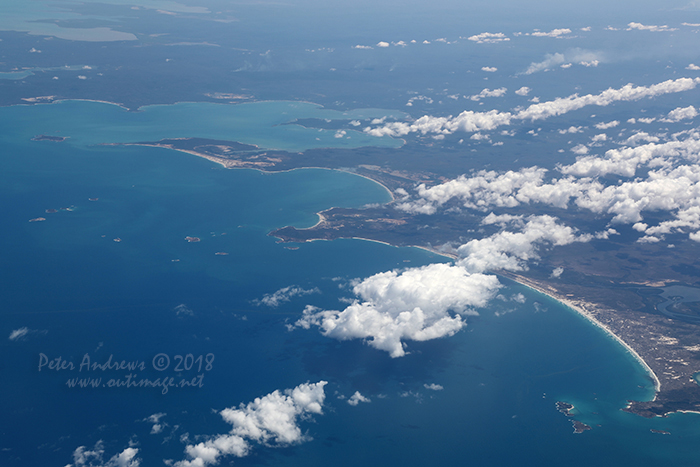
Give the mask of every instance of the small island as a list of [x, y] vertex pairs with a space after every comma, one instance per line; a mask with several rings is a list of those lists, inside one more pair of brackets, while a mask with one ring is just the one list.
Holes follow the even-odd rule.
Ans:
[[[568, 417], [573, 417], [575, 409], [574, 405], [566, 402], [561, 401], [557, 401], [555, 404], [558, 411], [564, 414]], [[574, 429], [574, 433], [577, 434], [583, 433], [584, 431], [591, 430], [590, 426], [580, 421], [571, 419], [571, 421]]]
[[187, 242], [192, 243], [200, 242], [202, 240], [198, 237], [189, 236], [185, 237], [185, 239]]
[[67, 137], [58, 136], [44, 135], [38, 135], [33, 138], [32, 137], [32, 141], [44, 141], [61, 142], [66, 141]]

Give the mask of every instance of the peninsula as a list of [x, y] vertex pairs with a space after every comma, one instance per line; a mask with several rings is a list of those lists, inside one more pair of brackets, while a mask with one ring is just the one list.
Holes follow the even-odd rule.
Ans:
[[[668, 300], [663, 297], [665, 287], [676, 283], [691, 288], [700, 286], [700, 270], [687, 261], [695, 256], [694, 245], [684, 242], [672, 250], [658, 244], [640, 245], [609, 240], [570, 245], [541, 252], [541, 261], [530, 269], [516, 274], [506, 271], [496, 271], [500, 276], [528, 286], [565, 304], [618, 341], [647, 371], [656, 396], [650, 401], [631, 401], [624, 410], [646, 417], [662, 416], [679, 411], [700, 411], [700, 387], [694, 377], [700, 370], [700, 301], [681, 300], [683, 309], [666, 310]], [[251, 168], [271, 172], [312, 167], [335, 169], [351, 172], [373, 180], [393, 192], [400, 188], [410, 192], [418, 183], [435, 184], [456, 176], [452, 158], [458, 157], [458, 151], [441, 153], [441, 161], [426, 172], [424, 159], [431, 149], [425, 146], [403, 146], [401, 158], [395, 158], [396, 150], [383, 148], [335, 149], [314, 149], [296, 153], [261, 148], [236, 142], [193, 138], [182, 138], [132, 144], [172, 149], [205, 158], [228, 168]], [[395, 208], [394, 203], [357, 209], [333, 208], [320, 212], [318, 224], [305, 229], [288, 226], [269, 232], [282, 243], [297, 243], [322, 239], [359, 238], [400, 246], [413, 246], [454, 257], [449, 245], [462, 241], [466, 233], [481, 229], [481, 214], [462, 211], [458, 216], [442, 213], [431, 215], [410, 214]], [[567, 273], [554, 278], [550, 273], [555, 268], [563, 268]]]

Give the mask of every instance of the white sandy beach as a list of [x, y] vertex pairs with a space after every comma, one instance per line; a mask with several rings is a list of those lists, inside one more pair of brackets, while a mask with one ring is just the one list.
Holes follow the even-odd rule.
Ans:
[[597, 320], [593, 314], [581, 306], [567, 299], [556, 296], [546, 290], [534, 284], [520, 280], [511, 277], [511, 279], [519, 283], [553, 299], [563, 304], [572, 310], [576, 312], [593, 324], [602, 330], [610, 337], [616, 341], [628, 351], [639, 363], [647, 372], [654, 382], [654, 387], [657, 394], [660, 390], [661, 385], [659, 379], [656, 374], [642, 357], [628, 344], [613, 332], [609, 327]]

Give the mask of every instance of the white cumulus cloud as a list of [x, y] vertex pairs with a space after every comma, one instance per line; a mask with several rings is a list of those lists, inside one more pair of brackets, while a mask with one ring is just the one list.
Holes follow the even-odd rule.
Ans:
[[295, 324], [306, 329], [317, 325], [325, 336], [341, 340], [356, 339], [365, 339], [370, 346], [389, 352], [392, 358], [406, 355], [404, 340], [424, 341], [452, 335], [466, 325], [462, 315], [476, 314], [475, 307], [483, 307], [494, 296], [500, 285], [497, 277], [480, 274], [469, 274], [461, 267], [440, 263], [401, 271], [388, 271], [371, 276], [354, 285], [353, 292], [358, 298], [343, 310], [321, 310], [307, 305], [301, 318]]
[[541, 37], [559, 37], [568, 34], [572, 33], [571, 29], [565, 28], [561, 28], [563, 29], [555, 29], [549, 32], [544, 32], [538, 31], [531, 33], [532, 36]]
[[364, 396], [358, 391], [356, 391], [347, 401], [348, 404], [353, 406], [357, 406], [360, 402], [366, 403], [370, 403], [371, 401], [370, 399]]
[[289, 286], [280, 289], [271, 294], [265, 294], [262, 299], [254, 300], [254, 303], [258, 305], [265, 305], [271, 307], [278, 307], [281, 303], [290, 301], [292, 297], [306, 295], [320, 292], [319, 288], [307, 289], [309, 290], [296, 286]]
[[621, 123], [620, 122], [616, 120], [608, 122], [603, 122], [593, 125], [598, 129], [609, 129], [617, 126]]
[[470, 96], [471, 101], [478, 101], [484, 98], [489, 97], [500, 97], [506, 94], [507, 88], [504, 87], [492, 90], [488, 88], [483, 89], [480, 93]]
[[551, 101], [535, 103], [522, 110], [512, 112], [502, 112], [495, 110], [484, 112], [465, 111], [456, 116], [436, 117], [425, 115], [412, 122], [390, 122], [376, 128], [366, 127], [363, 131], [374, 136], [387, 136], [400, 137], [412, 133], [449, 135], [457, 131], [473, 132], [493, 130], [500, 126], [509, 125], [514, 120], [528, 120], [533, 121], [545, 119], [560, 115], [592, 105], [601, 106], [607, 106], [613, 103], [623, 101], [631, 101], [694, 89], [700, 82], [700, 78], [680, 78], [675, 80], [669, 80], [649, 86], [636, 86], [628, 84], [618, 89], [610, 88], [598, 94], [589, 94], [582, 96], [576, 94], [563, 98], [558, 98]]
[[691, 105], [683, 108], [679, 107], [669, 112], [668, 116], [662, 121], [671, 122], [677, 122], [681, 120], [688, 119], [693, 119], [699, 114], [694, 106]]
[[249, 454], [251, 449], [251, 442], [273, 447], [287, 446], [300, 443], [310, 439], [302, 433], [297, 419], [306, 419], [312, 414], [322, 414], [322, 409], [325, 398], [324, 388], [326, 380], [315, 383], [305, 383], [283, 392], [277, 390], [246, 404], [242, 404], [237, 408], [226, 408], [219, 413], [225, 421], [233, 426], [229, 433], [215, 436], [208, 440], [194, 445], [188, 445], [185, 450], [189, 459], [176, 462], [174, 467], [202, 467], [219, 464], [221, 456], [230, 455], [243, 457]]
[[629, 22], [627, 30], [636, 30], [656, 32], [672, 31], [676, 31], [678, 28], [670, 28], [666, 25], [659, 26], [657, 25], [645, 25], [640, 23], [634, 22]]
[[137, 457], [138, 449], [130, 447], [125, 449], [120, 453], [113, 456], [104, 462], [104, 455], [105, 451], [103, 441], [99, 440], [95, 445], [91, 451], [84, 446], [79, 446], [73, 453], [73, 462], [64, 467], [140, 467], [141, 463], [140, 459]]
[[487, 43], [495, 43], [502, 42], [511, 40], [505, 34], [501, 33], [490, 33], [486, 32], [468, 37], [468, 40], [476, 42], [480, 44]]
[[539, 258], [538, 251], [541, 246], [546, 245], [559, 246], [577, 242], [587, 242], [593, 237], [589, 235], [577, 235], [574, 228], [557, 223], [557, 218], [546, 215], [528, 217], [525, 224], [521, 226], [519, 231], [514, 232], [505, 230], [486, 238], [471, 240], [457, 249], [461, 259], [457, 263], [470, 272], [477, 273], [501, 269], [516, 271], [527, 269], [527, 262]]
[[587, 66], [595, 66], [603, 60], [602, 53], [585, 50], [578, 48], [574, 48], [562, 53], [547, 54], [542, 62], [533, 62], [523, 74], [531, 74], [542, 71], [550, 70], [563, 65], [568, 65], [572, 62]]
[[[657, 242], [668, 234], [683, 233], [697, 239], [700, 228], [700, 131], [694, 130], [682, 132], [661, 143], [658, 137], [644, 133], [631, 137], [635, 142], [652, 141], [644, 144], [607, 150], [604, 155], [582, 155], [572, 164], [557, 167], [564, 177], [547, 179], [548, 171], [542, 168], [532, 167], [506, 172], [482, 171], [429, 187], [424, 184], [418, 185], [414, 195], [405, 197], [395, 204], [398, 209], [411, 213], [434, 214], [448, 203], [456, 201], [466, 208], [484, 212], [497, 208], [513, 208], [522, 204], [539, 203], [566, 210], [571, 206], [608, 217], [610, 224], [620, 223], [633, 225], [634, 230], [644, 233], [643, 242]], [[524, 219], [513, 216], [491, 214], [482, 220], [485, 225], [523, 225]], [[655, 225], [643, 222], [645, 212], [665, 212], [667, 217]], [[616, 232], [609, 230], [592, 234], [597, 238], [603, 238]], [[624, 178], [617, 181], [598, 178], [613, 174]], [[641, 178], [637, 173], [640, 168], [646, 169]], [[512, 264], [511, 259], [503, 257], [504, 264]]]

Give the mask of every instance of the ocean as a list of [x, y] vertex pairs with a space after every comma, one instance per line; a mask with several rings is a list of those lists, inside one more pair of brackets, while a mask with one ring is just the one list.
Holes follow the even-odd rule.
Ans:
[[[103, 441], [106, 460], [131, 445], [138, 448], [143, 467], [185, 459], [183, 440], [196, 441], [231, 429], [216, 412], [306, 382], [328, 381], [323, 414], [299, 422], [306, 441], [282, 449], [255, 443], [249, 457], [222, 457], [222, 465], [513, 465], [698, 465], [699, 415], [683, 414], [649, 420], [621, 411], [627, 400], [653, 398], [653, 384], [639, 364], [622, 347], [570, 309], [545, 296], [502, 278], [501, 294], [454, 336], [431, 341], [408, 343], [409, 355], [396, 359], [357, 340], [337, 341], [321, 336], [316, 328], [288, 330], [307, 305], [341, 310], [352, 296], [351, 281], [385, 271], [450, 260], [426, 251], [353, 239], [282, 245], [267, 233], [285, 225], [309, 227], [318, 221], [317, 212], [333, 206], [357, 207], [391, 200], [387, 190], [370, 180], [340, 171], [309, 169], [270, 174], [252, 170], [229, 170], [194, 156], [160, 148], [101, 145], [186, 136], [217, 138], [288, 150], [373, 143], [391, 146], [400, 142], [357, 134], [342, 140], [331, 132], [280, 124], [298, 118], [379, 118], [388, 111], [372, 110], [340, 115], [307, 103], [269, 102], [236, 107], [210, 104], [157, 105], [135, 114], [105, 103], [73, 101], [54, 104], [0, 108], [0, 202], [3, 207], [0, 258], [2, 357], [0, 464], [4, 466], [63, 466], [73, 461], [74, 449]], [[103, 387], [104, 380], [125, 378], [128, 372], [152, 378], [164, 376], [199, 382], [180, 388]], [[571, 419], [556, 410], [557, 400], [575, 405], [575, 419], [592, 426], [590, 430], [574, 435]], [[272, 307], [261, 299], [288, 286], [305, 291]], [[109, 359], [133, 363], [135, 369], [87, 369], [82, 363], [106, 363]], [[101, 378], [98, 387], [68, 387], [73, 378]], [[165, 354], [170, 362], [166, 371], [154, 371], [155, 357]], [[40, 134], [69, 137], [63, 142], [30, 140]], [[347, 400], [357, 390], [369, 400], [353, 406]], [[522, 293], [524, 304], [509, 299]]]

